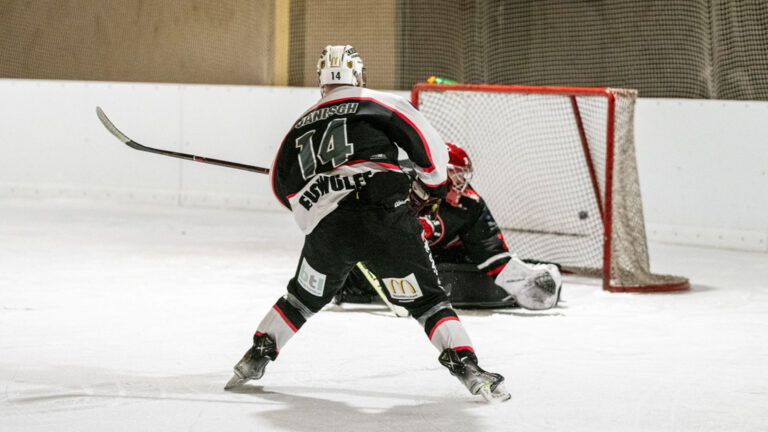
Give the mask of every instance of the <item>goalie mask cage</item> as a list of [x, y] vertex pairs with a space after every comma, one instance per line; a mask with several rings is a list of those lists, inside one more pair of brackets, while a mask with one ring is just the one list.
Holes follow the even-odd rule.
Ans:
[[634, 146], [633, 118], [637, 91], [621, 89], [514, 86], [492, 85], [447, 85], [419, 83], [412, 89], [412, 100], [445, 140], [466, 148], [475, 168], [472, 184], [486, 200], [512, 251], [521, 257], [560, 263], [567, 272], [602, 277], [604, 290], [616, 292], [653, 292], [685, 290], [689, 288], [688, 279], [677, 276], [653, 274], [650, 269]]

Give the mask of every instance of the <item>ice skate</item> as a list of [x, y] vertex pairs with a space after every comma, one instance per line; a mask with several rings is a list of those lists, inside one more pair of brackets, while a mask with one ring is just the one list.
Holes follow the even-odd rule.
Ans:
[[257, 380], [262, 377], [267, 364], [271, 361], [275, 359], [277, 354], [275, 341], [267, 334], [256, 334], [254, 338], [253, 346], [248, 350], [240, 361], [233, 368], [234, 374], [223, 389], [229, 390], [240, 386], [251, 380]]
[[485, 400], [490, 402], [495, 401], [502, 402], [510, 399], [511, 395], [507, 391], [504, 384], [504, 377], [497, 373], [487, 372], [478, 366], [476, 356], [472, 353], [468, 351], [463, 351], [461, 355], [456, 351], [450, 348], [446, 348], [439, 356], [439, 360], [442, 365], [449, 369], [450, 373], [458, 378], [473, 395], [481, 395]]

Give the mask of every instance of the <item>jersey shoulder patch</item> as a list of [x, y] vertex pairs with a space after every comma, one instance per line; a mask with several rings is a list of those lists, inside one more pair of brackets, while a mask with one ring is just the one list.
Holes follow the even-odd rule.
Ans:
[[481, 197], [474, 190], [467, 188], [462, 192], [462, 196], [465, 197], [469, 198], [477, 202], [480, 202]]

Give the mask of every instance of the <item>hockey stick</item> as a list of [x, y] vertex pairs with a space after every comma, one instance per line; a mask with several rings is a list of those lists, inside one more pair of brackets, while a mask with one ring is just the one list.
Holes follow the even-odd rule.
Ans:
[[408, 310], [403, 307], [392, 304], [385, 295], [381, 286], [376, 276], [362, 263], [358, 261], [357, 267], [365, 277], [370, 284], [383, 301], [386, 306], [398, 317], [405, 317], [409, 316]]
[[269, 169], [267, 168], [204, 157], [190, 154], [164, 150], [145, 146], [136, 142], [118, 130], [106, 115], [101, 108], [97, 106], [96, 112], [99, 119], [108, 131], [125, 144], [134, 149], [187, 160], [237, 169], [264, 174], [269, 174]]
[[[158, 149], [142, 145], [133, 140], [116, 128], [100, 107], [96, 106], [96, 112], [98, 117], [107, 130], [111, 133], [119, 140], [130, 147], [137, 150], [193, 161], [265, 174], [269, 174], [270, 170], [267, 168], [227, 161], [199, 156], [190, 154]], [[394, 305], [388, 300], [381, 287], [377, 279], [363, 264], [358, 262], [357, 265], [368, 281], [391, 311], [398, 317], [405, 317], [410, 314], [405, 308]]]

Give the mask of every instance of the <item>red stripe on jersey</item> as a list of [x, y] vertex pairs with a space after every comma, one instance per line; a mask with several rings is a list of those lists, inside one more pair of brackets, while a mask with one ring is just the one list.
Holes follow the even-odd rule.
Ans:
[[473, 348], [470, 346], [461, 346], [457, 347], [455, 347], [451, 348], [455, 351], [466, 350], [468, 350], [474, 353], [475, 352]]
[[478, 202], [480, 201], [480, 196], [474, 190], [467, 188], [462, 192], [462, 195], [472, 199]]
[[275, 304], [273, 308], [282, 318], [288, 326], [292, 329], [294, 333], [298, 332], [298, 330], [289, 320], [285, 315], [281, 309]]
[[504, 238], [502, 233], [500, 233], [496, 236], [501, 240], [502, 244], [504, 250], [508, 250], [509, 249]]
[[439, 326], [445, 322], [450, 321], [459, 321], [458, 317], [452, 316], [447, 317], [443, 318], [436, 323], [430, 331], [429, 334], [428, 338], [431, 340], [433, 336], [434, 333]]
[[[421, 131], [408, 118], [399, 112], [389, 107], [386, 107], [393, 111], [411, 126], [417, 133], [422, 142], [431, 166], [423, 168], [422, 169], [424, 172], [429, 173], [435, 170], [435, 167], [429, 147]], [[385, 107], [386, 105], [381, 104]]]
[[432, 187], [438, 187], [447, 183], [447, 177], [443, 182], [436, 184], [432, 185], [434, 184], [423, 183], [426, 185]]
[[392, 164], [380, 162], [365, 160], [356, 160], [352, 161], [349, 161], [342, 164], [343, 165], [345, 165], [349, 166], [364, 163], [373, 163], [388, 169], [397, 171], [401, 171], [401, 168], [399, 166]]
[[[350, 97], [348, 98], [336, 99], [316, 106], [306, 112], [309, 112], [330, 104], [351, 100], [365, 100], [370, 101], [384, 107], [389, 110], [395, 113], [415, 130], [421, 140], [431, 166], [421, 169], [427, 173], [431, 172], [436, 168], [433, 161], [430, 149], [424, 136], [420, 129], [406, 116], [400, 112], [389, 106], [384, 104], [376, 99], [364, 97]], [[438, 186], [443, 184], [441, 182]]]
[[506, 265], [506, 263], [505, 263], [494, 269], [487, 272], [486, 274], [490, 276], [496, 275], [497, 274], [501, 272]]

